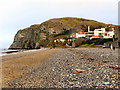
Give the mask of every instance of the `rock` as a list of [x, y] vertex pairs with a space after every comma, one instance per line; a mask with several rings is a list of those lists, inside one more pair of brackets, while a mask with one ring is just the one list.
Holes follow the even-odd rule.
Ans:
[[99, 76], [95, 77], [98, 78], [99, 78]]
[[108, 84], [107, 85], [111, 83], [108, 82], [104, 82], [104, 84]]
[[120, 67], [118, 66], [109, 66], [109, 68], [118, 69], [120, 69]]
[[85, 72], [85, 70], [77, 69], [75, 69], [72, 73], [74, 74], [81, 73]]
[[75, 70], [79, 73], [81, 73], [85, 72], [85, 70], [77, 69]]
[[107, 60], [102, 60], [103, 64], [104, 63], [110, 62]]
[[92, 67], [92, 69], [95, 69], [95, 67]]
[[75, 70], [71, 73], [76, 74], [77, 74], [79, 73]]
[[88, 58], [89, 61], [94, 61], [94, 59], [92, 58]]
[[112, 80], [112, 83], [116, 82]]
[[72, 63], [68, 63], [68, 65], [74, 65]]

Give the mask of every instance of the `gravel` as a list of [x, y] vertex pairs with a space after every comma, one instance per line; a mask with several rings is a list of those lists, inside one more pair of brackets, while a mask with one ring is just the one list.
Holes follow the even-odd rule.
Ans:
[[[76, 49], [61, 49], [59, 48], [60, 51], [55, 54], [54, 54], [52, 58], [49, 58], [48, 62], [45, 62], [42, 64], [36, 69], [31, 70], [31, 72], [29, 72], [23, 76], [9, 81], [5, 83], [11, 88], [97, 88], [95, 89], [104, 88], [114, 88], [118, 89], [118, 69], [114, 69], [109, 67], [112, 66], [117, 66], [118, 62], [118, 51], [113, 51], [109, 49], [95, 48]], [[84, 70], [86, 72], [78, 73], [74, 74], [73, 71], [77, 70], [76, 69]]]

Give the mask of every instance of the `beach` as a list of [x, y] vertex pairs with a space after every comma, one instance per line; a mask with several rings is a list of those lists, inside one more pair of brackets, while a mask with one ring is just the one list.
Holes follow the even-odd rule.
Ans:
[[23, 52], [13, 53], [9, 55], [3, 56], [2, 59], [2, 81], [3, 85], [2, 85], [4, 88], [4, 82], [5, 82], [12, 79], [23, 76], [25, 74], [32, 71], [32, 69], [34, 69], [38, 67], [38, 65], [39, 65], [43, 62], [45, 61], [43, 60], [47, 61], [49, 57], [50, 57], [52, 52], [54, 53], [56, 51], [52, 49], [52, 50], [45, 49], [41, 50], [41, 49], [39, 50], [28, 50]]
[[7, 55], [3, 56], [2, 59], [2, 84], [3, 88], [77, 88], [75, 87], [84, 88], [92, 88], [90, 87], [99, 88], [117, 88], [118, 90], [118, 71], [119, 67], [117, 66], [118, 62], [118, 51], [117, 49], [114, 51], [108, 48], [102, 49], [104, 48], [55, 48], [51, 49], [47, 48], [48, 49], [42, 49], [30, 51], [19, 52], [15, 54]]

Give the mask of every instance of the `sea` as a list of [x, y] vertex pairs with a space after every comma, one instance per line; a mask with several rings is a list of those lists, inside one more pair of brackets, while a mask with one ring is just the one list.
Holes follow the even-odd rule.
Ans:
[[2, 56], [9, 55], [14, 53], [15, 54], [20, 51], [30, 52], [40, 50], [50, 49], [48, 48], [35, 49], [12, 49], [4, 48], [0, 48], [0, 56]]
[[17, 50], [14, 50], [6, 48], [0, 48], [0, 56], [8, 55], [8, 52], [10, 55], [10, 52], [18, 51], [20, 50], [15, 49]]

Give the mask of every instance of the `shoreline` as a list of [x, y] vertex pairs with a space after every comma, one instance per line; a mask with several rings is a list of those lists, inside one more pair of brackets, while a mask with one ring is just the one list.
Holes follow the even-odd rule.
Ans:
[[12, 52], [8, 54], [6, 54], [2, 56], [1, 55], [2, 58], [3, 63], [4, 61], [11, 60], [15, 58], [19, 58], [30, 55], [37, 53], [41, 51], [49, 50], [49, 48], [41, 48], [43, 49], [39, 49], [25, 50], [21, 50], [16, 52]]
[[[8, 51], [1, 51], [1, 54], [4, 54], [0, 56], [3, 56], [7, 55], [18, 54], [20, 52], [30, 52], [39, 50], [48, 49], [55, 49], [53, 48], [43, 48], [39, 49], [8, 49]], [[99, 48], [104, 49], [101, 47], [75, 47], [74, 49], [80, 49], [87, 48], [85, 49], [92, 48]], [[65, 47], [64, 48], [68, 49], [72, 49], [73, 48]], [[57, 48], [61, 48], [62, 50], [63, 47], [55, 47], [57, 50]], [[111, 49], [109, 48], [103, 48], [106, 49]], [[118, 49], [117, 47], [116, 49]], [[9, 51], [10, 50], [12, 51]]]
[[[17, 49], [13, 50], [9, 49], [6, 51], [1, 51], [2, 54], [6, 54], [5, 55], [1, 55], [3, 56], [8, 55], [17, 54], [21, 52], [30, 52], [39, 50], [48, 49], [50, 48], [42, 48], [40, 49]], [[10, 50], [10, 51], [9, 52], [9, 50]]]

